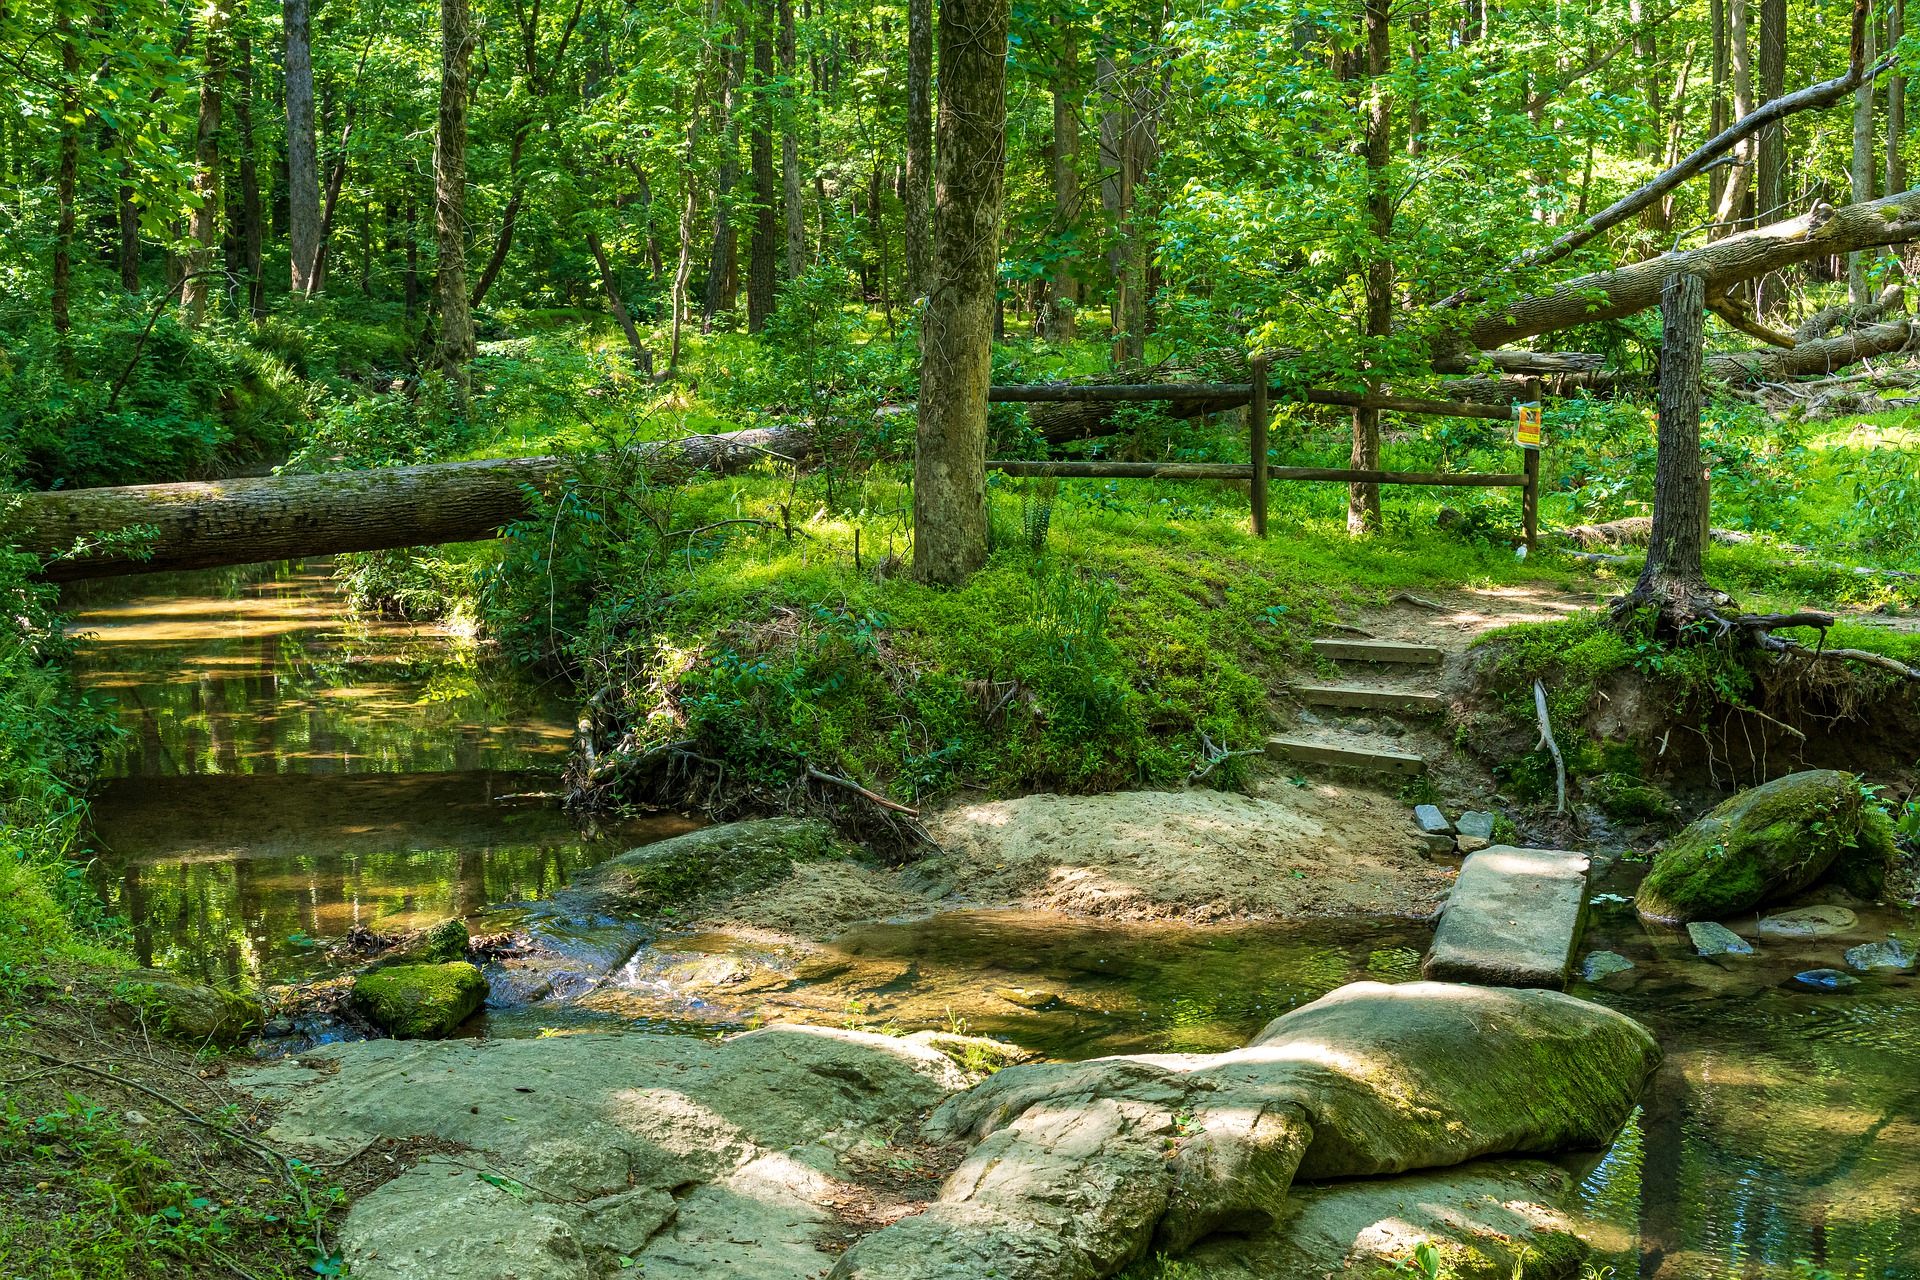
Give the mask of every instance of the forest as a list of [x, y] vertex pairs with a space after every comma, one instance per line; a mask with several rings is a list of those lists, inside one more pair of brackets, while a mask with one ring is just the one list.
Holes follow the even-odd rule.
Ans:
[[1920, 372], [1906, 0], [438, 0], [5, 0], [0, 27], [0, 750], [0, 1275], [461, 1280], [851, 1279], [1832, 1280], [1920, 1275], [1912, 985], [1920, 960]]

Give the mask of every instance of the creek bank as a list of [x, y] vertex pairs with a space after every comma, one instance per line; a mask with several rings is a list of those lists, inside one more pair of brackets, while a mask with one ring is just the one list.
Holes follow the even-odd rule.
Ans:
[[[1359, 983], [1276, 1020], [1249, 1047], [1222, 1055], [1157, 1055], [1008, 1067], [976, 1087], [953, 1036], [894, 1037], [817, 1027], [777, 1026], [725, 1039], [596, 1032], [529, 1040], [428, 1042], [373, 1041], [328, 1046], [235, 1077], [237, 1086], [280, 1107], [271, 1137], [322, 1160], [385, 1137], [431, 1137], [442, 1152], [354, 1203], [340, 1237], [354, 1275], [374, 1280], [586, 1280], [635, 1264], [652, 1280], [733, 1273], [777, 1280], [819, 1276], [1106, 1277], [1153, 1248], [1183, 1248], [1218, 1228], [1253, 1233], [1219, 1264], [1224, 1278], [1250, 1254], [1295, 1261], [1256, 1273], [1284, 1280], [1321, 1276], [1340, 1262], [1325, 1243], [1349, 1228], [1399, 1248], [1426, 1231], [1468, 1250], [1490, 1249], [1488, 1188], [1525, 1207], [1494, 1217], [1555, 1257], [1578, 1247], [1557, 1237], [1549, 1174], [1538, 1165], [1469, 1165], [1481, 1157], [1592, 1147], [1612, 1140], [1660, 1051], [1631, 1019], [1555, 993]], [[1451, 1177], [1347, 1184], [1289, 1203], [1293, 1180], [1389, 1176], [1441, 1166]], [[1412, 1195], [1435, 1197], [1413, 1220], [1354, 1226], [1356, 1218]], [[1508, 1257], [1514, 1239], [1484, 1256]]]

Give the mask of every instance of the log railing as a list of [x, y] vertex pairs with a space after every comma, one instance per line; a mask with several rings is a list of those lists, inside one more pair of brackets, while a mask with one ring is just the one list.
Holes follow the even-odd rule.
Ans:
[[[1264, 380], [1266, 361], [1255, 357], [1252, 371], [1258, 381], [1247, 383], [1185, 384], [1051, 384], [991, 386], [987, 398], [994, 403], [1180, 402], [1205, 401], [1211, 409], [1250, 405], [1248, 464], [1143, 462], [988, 460], [986, 469], [1017, 477], [1250, 481], [1250, 520], [1256, 536], [1267, 536], [1267, 484], [1269, 480], [1458, 487], [1505, 487], [1523, 490], [1523, 530], [1529, 549], [1537, 542], [1539, 450], [1524, 447], [1521, 473], [1431, 473], [1335, 468], [1260, 466], [1268, 451], [1269, 404], [1272, 400], [1486, 420], [1513, 420], [1518, 409], [1484, 404], [1272, 386]], [[1528, 397], [1537, 403], [1542, 390], [1538, 379], [1529, 379]]]

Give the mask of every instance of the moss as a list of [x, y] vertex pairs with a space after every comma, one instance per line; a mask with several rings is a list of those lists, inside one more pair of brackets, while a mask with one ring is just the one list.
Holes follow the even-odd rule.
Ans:
[[419, 956], [421, 963], [441, 963], [465, 959], [470, 943], [470, 935], [464, 920], [451, 919], [431, 928], [423, 939]]
[[1672, 800], [1659, 788], [1626, 774], [1611, 773], [1600, 776], [1592, 785], [1590, 793], [1602, 812], [1615, 822], [1634, 824], [1660, 823], [1672, 819], [1674, 808]]
[[206, 984], [194, 982], [161, 970], [136, 970], [118, 976], [113, 988], [115, 996], [124, 1004], [136, 1010], [144, 1025], [173, 1039], [192, 1044], [210, 1044], [226, 1049], [245, 1041], [264, 1024], [261, 1006], [257, 999]]
[[1650, 918], [1675, 921], [1717, 920], [1807, 888], [1817, 881], [1858, 838], [1866, 809], [1857, 777], [1829, 769], [1792, 774], [1736, 795], [1681, 832], [1658, 855], [1638, 894], [1640, 912]]
[[1850, 893], [1869, 901], [1885, 893], [1886, 881], [1900, 856], [1893, 821], [1884, 809], [1870, 803], [1865, 806], [1853, 844], [1840, 852], [1833, 869], [1832, 878]]
[[489, 992], [489, 985], [478, 969], [466, 962], [397, 966], [357, 976], [353, 990], [353, 1004], [364, 1016], [397, 1038], [437, 1039], [443, 1038], [480, 1007]]
[[795, 863], [850, 856], [826, 823], [811, 819], [779, 818], [717, 825], [632, 850], [576, 878], [575, 885], [610, 894], [619, 908], [644, 914], [674, 912], [705, 895], [742, 895], [782, 879]]

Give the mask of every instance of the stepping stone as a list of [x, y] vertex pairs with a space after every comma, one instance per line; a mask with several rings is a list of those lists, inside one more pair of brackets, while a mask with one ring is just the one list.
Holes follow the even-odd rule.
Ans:
[[1603, 950], [1590, 953], [1585, 957], [1580, 970], [1581, 977], [1588, 982], [1596, 982], [1615, 973], [1624, 972], [1635, 968], [1634, 963], [1616, 952]]
[[1468, 856], [1446, 903], [1422, 972], [1429, 980], [1479, 983], [1483, 985], [1560, 989], [1565, 988], [1585, 922], [1589, 858], [1583, 853], [1497, 845]]
[[1849, 930], [1857, 926], [1857, 915], [1851, 910], [1837, 905], [1823, 904], [1785, 912], [1761, 919], [1757, 927], [1759, 933], [1786, 938], [1812, 938], [1828, 936]]
[[1751, 944], [1723, 925], [1712, 922], [1693, 922], [1686, 925], [1689, 937], [1700, 956], [1733, 955], [1753, 955], [1756, 949]]
[[1440, 694], [1411, 690], [1387, 689], [1356, 685], [1302, 685], [1294, 690], [1303, 700], [1311, 705], [1396, 711], [1406, 713], [1429, 714], [1443, 712], [1447, 706]]
[[1426, 772], [1427, 764], [1421, 757], [1393, 751], [1337, 745], [1316, 741], [1276, 736], [1268, 739], [1265, 749], [1268, 755], [1300, 762], [1333, 765], [1395, 775], [1417, 776]]
[[1858, 985], [1860, 980], [1839, 970], [1829, 969], [1817, 969], [1794, 974], [1795, 981], [1815, 989], [1831, 991], [1838, 990]]
[[1859, 945], [1848, 949], [1845, 953], [1846, 962], [1853, 968], [1862, 970], [1885, 969], [1904, 969], [1914, 966], [1915, 958], [1897, 938], [1883, 942]]
[[1436, 804], [1422, 804], [1415, 807], [1415, 821], [1422, 831], [1429, 834], [1451, 834], [1454, 826]]
[[1420, 665], [1440, 665], [1445, 651], [1435, 646], [1386, 641], [1342, 640], [1322, 639], [1312, 642], [1315, 652], [1323, 657], [1343, 661], [1358, 661]]
[[1497, 816], [1487, 811], [1466, 811], [1461, 816], [1455, 826], [1459, 835], [1476, 837], [1491, 841]]

